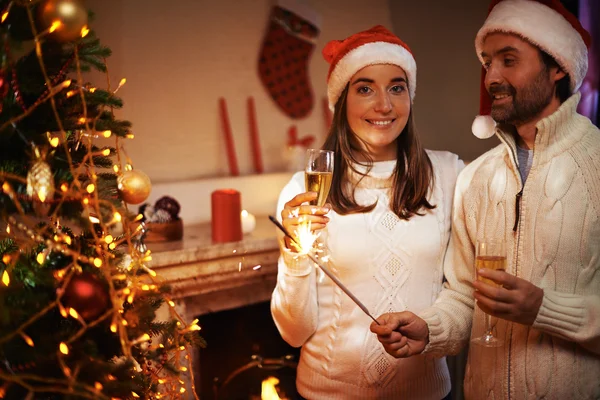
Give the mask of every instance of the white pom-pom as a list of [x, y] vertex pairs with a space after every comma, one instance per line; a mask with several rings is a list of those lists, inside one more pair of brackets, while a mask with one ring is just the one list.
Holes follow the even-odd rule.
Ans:
[[492, 117], [488, 115], [478, 115], [474, 120], [472, 126], [472, 132], [477, 138], [482, 139], [487, 139], [494, 136], [496, 124]]

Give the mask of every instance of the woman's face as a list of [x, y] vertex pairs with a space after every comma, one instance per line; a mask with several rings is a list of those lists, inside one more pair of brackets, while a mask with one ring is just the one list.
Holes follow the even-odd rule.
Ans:
[[346, 112], [348, 123], [355, 136], [355, 144], [368, 152], [374, 161], [380, 161], [396, 159], [397, 146], [396, 140], [404, 129], [407, 123], [411, 108], [411, 100], [409, 94], [407, 77], [403, 69], [395, 65], [387, 64], [380, 64], [365, 67], [356, 73], [350, 80], [347, 97]]

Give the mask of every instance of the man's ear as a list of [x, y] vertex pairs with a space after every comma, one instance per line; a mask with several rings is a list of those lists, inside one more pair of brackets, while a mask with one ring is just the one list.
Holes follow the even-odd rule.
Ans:
[[553, 67], [552, 70], [551, 75], [554, 82], [557, 82], [566, 76], [567, 74], [562, 68], [558, 67]]

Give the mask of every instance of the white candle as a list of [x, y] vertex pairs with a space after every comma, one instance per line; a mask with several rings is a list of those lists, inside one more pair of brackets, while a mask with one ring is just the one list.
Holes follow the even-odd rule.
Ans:
[[250, 213], [246, 210], [242, 210], [241, 212], [241, 216], [242, 230], [243, 234], [247, 234], [252, 232], [255, 228], [256, 224], [256, 219], [254, 215]]

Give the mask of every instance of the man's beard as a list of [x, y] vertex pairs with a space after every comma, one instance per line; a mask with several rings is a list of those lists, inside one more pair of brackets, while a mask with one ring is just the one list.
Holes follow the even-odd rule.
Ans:
[[541, 113], [544, 108], [551, 102], [554, 95], [554, 88], [550, 82], [547, 69], [543, 68], [538, 74], [533, 81], [518, 91], [512, 85], [508, 84], [501, 86], [490, 87], [489, 91], [491, 95], [498, 93], [508, 94], [512, 96], [512, 102], [508, 104], [494, 106], [492, 102], [491, 115], [496, 122], [514, 125], [526, 122], [531, 120]]

